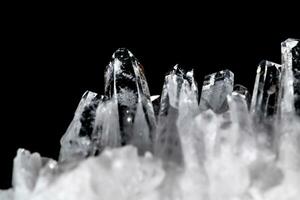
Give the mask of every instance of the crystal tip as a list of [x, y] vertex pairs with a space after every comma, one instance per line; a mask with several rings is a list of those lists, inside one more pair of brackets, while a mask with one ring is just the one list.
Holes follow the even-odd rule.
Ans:
[[126, 48], [120, 48], [116, 50], [113, 54], [112, 58], [115, 59], [119, 59], [120, 61], [125, 60], [129, 58], [134, 57], [132, 53]]

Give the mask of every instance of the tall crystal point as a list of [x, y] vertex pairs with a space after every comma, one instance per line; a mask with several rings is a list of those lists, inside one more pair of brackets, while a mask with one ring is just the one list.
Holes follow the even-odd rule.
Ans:
[[288, 39], [281, 43], [282, 61], [282, 87], [281, 85], [282, 93], [281, 110], [282, 114], [291, 113], [296, 113], [300, 117], [300, 44], [299, 39]]
[[155, 117], [152, 104], [150, 99], [150, 95], [147, 82], [143, 72], [143, 67], [133, 55], [131, 52], [124, 48], [120, 48], [113, 54], [112, 59], [105, 71], [105, 94], [111, 99], [117, 102], [118, 106], [119, 125], [121, 134], [121, 145], [131, 144], [137, 146], [140, 153], [142, 153], [148, 150], [152, 150], [152, 146], [155, 129]]
[[216, 113], [222, 113], [228, 110], [227, 95], [232, 93], [231, 92], [233, 91], [234, 75], [231, 71], [226, 69], [215, 73], [211, 74], [205, 76], [204, 79], [200, 101], [200, 110], [203, 111], [210, 109], [214, 111]]
[[252, 97], [251, 106], [251, 113], [255, 114], [257, 120], [259, 121], [265, 117], [270, 117], [274, 116], [277, 112], [278, 106], [278, 102], [281, 73], [281, 66], [275, 63], [267, 61], [261, 61], [258, 67], [257, 71], [254, 88]]
[[[194, 80], [192, 71], [186, 73], [182, 70], [176, 65], [172, 71], [166, 76], [161, 97], [160, 108], [158, 119], [157, 136], [155, 141], [154, 152], [155, 154], [164, 160], [169, 161], [180, 164], [183, 162], [182, 148], [181, 146], [179, 128], [177, 122], [184, 120], [179, 120], [179, 104], [181, 107], [185, 107], [185, 111], [188, 111], [188, 105], [185, 105], [190, 101], [196, 105], [196, 109], [193, 109], [193, 111], [197, 111], [197, 105], [198, 91]], [[182, 104], [187, 103], [184, 105]]]
[[93, 124], [95, 117], [95, 113], [97, 106], [99, 102], [99, 98], [97, 94], [93, 92], [86, 91], [83, 95], [77, 108], [75, 112], [74, 117], [66, 132], [61, 139], [60, 161], [63, 161], [79, 157], [83, 158], [89, 155], [92, 145], [90, 136], [91, 136], [93, 129]]

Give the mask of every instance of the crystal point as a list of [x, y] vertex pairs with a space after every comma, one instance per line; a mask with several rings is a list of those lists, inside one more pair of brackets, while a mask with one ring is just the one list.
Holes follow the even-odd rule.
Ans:
[[[130, 51], [124, 48], [120, 48], [113, 54], [112, 59], [106, 69], [105, 76], [105, 94], [110, 98], [117, 102], [118, 108], [119, 125], [121, 136], [121, 145], [131, 144], [139, 146], [139, 152], [142, 153], [149, 150], [152, 151], [151, 146], [156, 126], [155, 117], [152, 104], [150, 98], [150, 94], [147, 82], [143, 72], [143, 68], [142, 66]], [[141, 121], [136, 117], [141, 117], [144, 124], [148, 127], [144, 130], [150, 130], [142, 133], [136, 128], [135, 121]], [[136, 144], [137, 136], [142, 137], [142, 139], [145, 143], [145, 145], [141, 145], [140, 143]]]
[[95, 113], [97, 106], [99, 102], [99, 98], [97, 94], [93, 92], [86, 91], [83, 95], [75, 112], [74, 117], [68, 128], [66, 132], [61, 139], [61, 147], [59, 161], [63, 161], [76, 158], [83, 158], [89, 155], [91, 146], [91, 135], [93, 131], [93, 124], [95, 117]]
[[[177, 64], [170, 73], [166, 76], [161, 97], [160, 108], [158, 119], [157, 138], [156, 136], [154, 151], [155, 149], [155, 154], [165, 160], [172, 162], [179, 163], [179, 164], [183, 162], [182, 145], [180, 141], [180, 137], [178, 122], [181, 126], [182, 119], [183, 118], [179, 119], [179, 112], [190, 111], [191, 104], [195, 106], [191, 109], [194, 111], [197, 111], [198, 99], [198, 89], [193, 76], [193, 71], [186, 72], [180, 68]], [[184, 119], [190, 119], [189, 117]]]
[[229, 93], [230, 95], [233, 90], [234, 75], [231, 71], [226, 69], [212, 74], [206, 75], [204, 78], [200, 101], [200, 105], [199, 106], [201, 111], [204, 111], [210, 109], [217, 113], [222, 113], [228, 110], [227, 96]]
[[269, 61], [265, 61], [260, 62], [259, 67], [258, 65], [257, 71], [254, 88], [252, 97], [251, 106], [251, 113], [255, 114], [257, 121], [265, 117], [273, 117], [277, 113], [278, 109], [278, 101], [280, 84], [281, 72], [281, 65]]
[[281, 113], [284, 114], [290, 113], [294, 113], [300, 116], [300, 43], [299, 39], [287, 39], [286, 41], [282, 42], [281, 46], [282, 60], [282, 77], [281, 96], [282, 100], [281, 101]]

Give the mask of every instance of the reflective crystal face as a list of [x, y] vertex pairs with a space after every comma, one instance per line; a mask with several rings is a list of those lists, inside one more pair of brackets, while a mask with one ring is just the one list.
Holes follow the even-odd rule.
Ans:
[[229, 93], [230, 95], [233, 90], [234, 78], [234, 74], [229, 70], [224, 70], [211, 74], [205, 76], [202, 88], [200, 103], [200, 110], [203, 111], [210, 109], [217, 113], [221, 113], [227, 111], [228, 109], [227, 96]]

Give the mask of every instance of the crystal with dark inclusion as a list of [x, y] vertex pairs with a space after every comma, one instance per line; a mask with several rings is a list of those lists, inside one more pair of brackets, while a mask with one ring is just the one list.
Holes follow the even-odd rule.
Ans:
[[[161, 96], [160, 107], [158, 118], [157, 132], [157, 136], [155, 140], [154, 153], [156, 155], [164, 160], [169, 161], [175, 163], [182, 164], [183, 160], [182, 150], [178, 128], [177, 123], [179, 115], [179, 108], [180, 98], [185, 99], [181, 94], [185, 92], [186, 86], [187, 84], [189, 89], [195, 92], [195, 96], [198, 95], [192, 72], [185, 72], [176, 65], [172, 71], [166, 76]], [[196, 106], [197, 104], [197, 97], [196, 100]]]
[[257, 69], [257, 71], [254, 88], [252, 98], [250, 111], [255, 115], [255, 119], [259, 121], [264, 118], [272, 117], [278, 112], [279, 93], [281, 74], [281, 65], [268, 61], [261, 61]]
[[91, 136], [93, 129], [93, 125], [95, 117], [95, 112], [101, 98], [94, 92], [86, 91], [83, 95], [75, 112], [73, 119], [68, 128], [66, 132], [61, 139], [61, 146], [59, 160], [62, 161], [67, 161], [71, 159], [82, 158], [87, 157], [90, 153], [92, 145]]
[[227, 111], [228, 110], [227, 95], [232, 93], [231, 92], [233, 91], [234, 75], [231, 71], [226, 69], [215, 73], [204, 76], [204, 80], [201, 95], [199, 109], [200, 107], [200, 111], [204, 111], [210, 109], [214, 111], [216, 113], [223, 113]]
[[281, 110], [282, 114], [291, 113], [296, 113], [300, 117], [300, 44], [299, 39], [288, 39], [281, 43], [282, 61], [282, 88], [281, 86], [282, 91], [281, 98], [282, 96], [281, 106]]
[[131, 52], [124, 48], [120, 48], [113, 54], [112, 59], [105, 71], [105, 94], [113, 101], [117, 102], [118, 108], [118, 114], [121, 137], [121, 145], [132, 144], [139, 148], [139, 154], [149, 150], [152, 151], [153, 140], [156, 124], [155, 117], [152, 104], [150, 99], [150, 95], [147, 82], [143, 72], [143, 67], [134, 56]]

